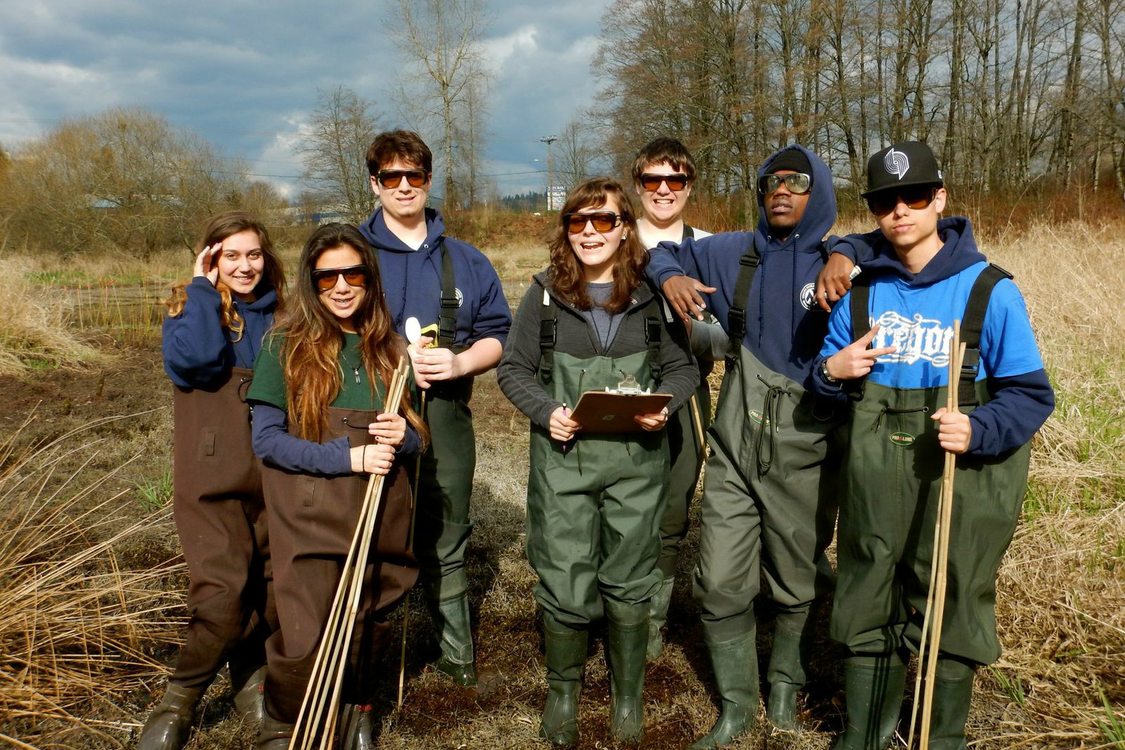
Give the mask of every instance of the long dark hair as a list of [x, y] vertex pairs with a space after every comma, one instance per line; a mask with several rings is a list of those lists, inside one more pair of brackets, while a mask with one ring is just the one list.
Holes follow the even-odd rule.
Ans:
[[571, 191], [559, 215], [559, 221], [549, 241], [551, 264], [549, 272], [552, 285], [559, 297], [579, 309], [588, 310], [593, 305], [587, 293], [583, 266], [576, 256], [570, 243], [565, 216], [583, 209], [605, 206], [610, 196], [616, 198], [618, 209], [625, 231], [613, 261], [613, 292], [604, 309], [612, 313], [621, 312], [627, 307], [634, 291], [642, 283], [647, 254], [639, 238], [636, 223], [636, 213], [629, 195], [616, 180], [606, 177], [597, 177], [582, 182]]
[[[360, 338], [360, 352], [372, 389], [380, 380], [387, 389], [400, 357], [408, 357], [405, 341], [395, 333], [386, 304], [377, 262], [372, 247], [353, 224], [332, 223], [318, 228], [308, 239], [300, 255], [294, 293], [287, 310], [277, 320], [274, 331], [284, 339], [281, 360], [287, 391], [287, 407], [290, 421], [301, 438], [320, 442], [327, 425], [327, 409], [340, 392], [343, 377], [338, 358], [345, 339], [339, 320], [328, 311], [322, 302], [312, 276], [318, 258], [326, 251], [343, 246], [354, 249], [370, 272], [364, 299], [351, 320]], [[426, 443], [428, 434], [424, 424], [412, 407], [408, 391], [400, 410]]]

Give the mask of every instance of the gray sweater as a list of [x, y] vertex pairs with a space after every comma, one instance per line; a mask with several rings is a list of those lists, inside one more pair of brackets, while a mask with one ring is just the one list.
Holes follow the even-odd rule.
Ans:
[[558, 309], [555, 351], [581, 358], [600, 356], [622, 357], [646, 350], [645, 328], [646, 310], [650, 305], [656, 305], [665, 324], [660, 346], [661, 381], [655, 390], [673, 394], [668, 411], [673, 412], [689, 398], [698, 383], [699, 374], [690, 350], [686, 333], [680, 320], [669, 312], [647, 282], [637, 288], [608, 350], [601, 349], [595, 332], [582, 312], [559, 299], [551, 288], [545, 271], [535, 276], [515, 315], [497, 371], [498, 382], [506, 397], [537, 426], [548, 430], [551, 413], [563, 404], [552, 397], [540, 384], [538, 376], [541, 354], [539, 336], [543, 294], [545, 288]]

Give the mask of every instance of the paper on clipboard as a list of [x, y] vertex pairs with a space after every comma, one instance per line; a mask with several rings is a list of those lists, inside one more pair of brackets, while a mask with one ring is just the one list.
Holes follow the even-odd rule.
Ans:
[[634, 416], [657, 413], [672, 400], [672, 394], [662, 393], [625, 393], [608, 391], [585, 391], [569, 417], [580, 424], [584, 433], [619, 433], [641, 431], [641, 426], [634, 420]]

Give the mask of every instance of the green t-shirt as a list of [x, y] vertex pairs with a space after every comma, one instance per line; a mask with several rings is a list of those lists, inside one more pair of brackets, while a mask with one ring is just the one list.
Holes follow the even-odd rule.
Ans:
[[[341, 389], [330, 406], [349, 409], [378, 410], [382, 408], [384, 400], [384, 385], [379, 382], [373, 395], [367, 372], [362, 363], [359, 346], [360, 338], [358, 334], [345, 333], [345, 341], [338, 357], [338, 362], [343, 374]], [[278, 335], [267, 336], [255, 364], [253, 381], [247, 395], [247, 399], [267, 403], [283, 410], [287, 409], [287, 392], [280, 357], [283, 341]], [[413, 388], [413, 369], [408, 372], [408, 390]]]

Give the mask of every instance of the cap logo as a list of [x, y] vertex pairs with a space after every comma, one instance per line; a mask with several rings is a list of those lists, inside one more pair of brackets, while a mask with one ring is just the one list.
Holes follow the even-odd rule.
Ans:
[[889, 174], [896, 175], [900, 181], [906, 174], [910, 167], [909, 160], [906, 153], [891, 148], [884, 157], [884, 168]]

